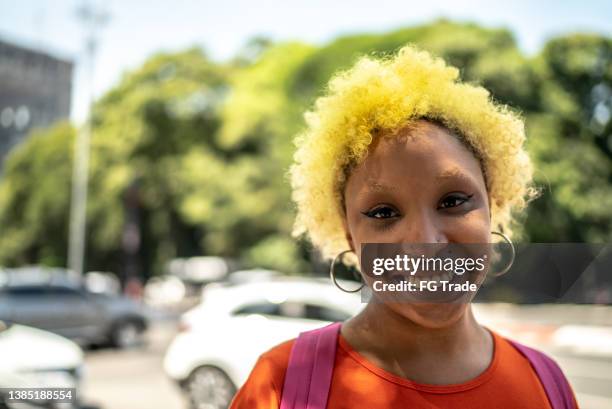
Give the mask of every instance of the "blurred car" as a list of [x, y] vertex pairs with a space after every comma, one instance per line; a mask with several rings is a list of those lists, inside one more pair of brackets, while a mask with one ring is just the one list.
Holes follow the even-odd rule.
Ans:
[[181, 332], [174, 338], [165, 355], [164, 366], [166, 373], [182, 387], [194, 408], [222, 409], [228, 406], [238, 387], [242, 385], [260, 354], [279, 343], [297, 336], [300, 332], [322, 326], [331, 321], [342, 321], [357, 313], [364, 305], [357, 294], [342, 293], [327, 280], [283, 277], [269, 280], [243, 283], [212, 283], [204, 290], [202, 303], [182, 316], [180, 324]]
[[147, 282], [144, 288], [144, 299], [147, 305], [158, 308], [166, 308], [178, 305], [184, 300], [187, 291], [186, 286], [182, 280], [175, 276], [169, 275], [151, 277]]
[[84, 274], [83, 281], [85, 288], [92, 293], [102, 293], [110, 295], [121, 295], [121, 285], [119, 280], [115, 274], [108, 272], [91, 271]]
[[279, 272], [274, 270], [260, 269], [251, 269], [249, 270], [241, 270], [233, 272], [226, 276], [225, 281], [236, 284], [242, 283], [271, 280], [271, 279], [284, 276]]
[[74, 340], [83, 345], [110, 343], [121, 348], [133, 346], [141, 342], [143, 334], [147, 327], [147, 319], [139, 304], [125, 297], [93, 293], [82, 288], [66, 284], [42, 283], [22, 283], [16, 284], [6, 283], [0, 287], [0, 318], [9, 321], [50, 331]]
[[237, 269], [238, 261], [229, 258], [213, 256], [196, 256], [198, 257], [178, 258], [170, 260], [166, 265], [166, 272], [168, 276], [175, 277], [181, 280], [184, 287], [184, 292], [183, 297], [189, 299], [194, 298], [198, 299], [203, 288], [210, 283], [225, 280], [229, 274]]
[[0, 267], [0, 287], [10, 285], [37, 284], [41, 283], [71, 286], [79, 286], [81, 283], [81, 278], [77, 273], [69, 269], [54, 267], [50, 267], [35, 265], [13, 268], [6, 268]]
[[[40, 388], [47, 387], [78, 388], [81, 381], [83, 369], [83, 354], [78, 345], [71, 341], [52, 333], [38, 329], [6, 322], [0, 320], [0, 392], [4, 388]], [[15, 404], [14, 408], [41, 407], [52, 407], [39, 402], [29, 405], [25, 403]], [[64, 403], [53, 407], [72, 408], [77, 408], [80, 404], [77, 399], [74, 403]], [[0, 394], [0, 408], [12, 408], [11, 404], [5, 400], [6, 396]]]

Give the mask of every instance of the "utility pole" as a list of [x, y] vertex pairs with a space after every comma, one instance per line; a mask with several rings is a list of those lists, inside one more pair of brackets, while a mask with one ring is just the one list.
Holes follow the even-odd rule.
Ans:
[[87, 68], [88, 98], [87, 102], [88, 106], [87, 118], [82, 128], [78, 133], [75, 141], [73, 165], [69, 239], [68, 260], [68, 268], [81, 276], [83, 275], [86, 243], [86, 220], [90, 142], [92, 130], [92, 112], [94, 97], [94, 76], [95, 56], [98, 45], [97, 31], [109, 21], [109, 14], [102, 10], [97, 9], [86, 1], [81, 7], [77, 8], [77, 18], [83, 25], [85, 32], [85, 56]]

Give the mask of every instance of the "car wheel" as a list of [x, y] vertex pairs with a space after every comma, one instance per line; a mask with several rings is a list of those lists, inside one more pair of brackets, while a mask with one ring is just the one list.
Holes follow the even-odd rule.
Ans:
[[142, 339], [142, 328], [136, 322], [132, 321], [122, 321], [115, 325], [113, 329], [111, 337], [113, 345], [119, 348], [128, 348], [133, 347], [141, 343]]
[[216, 367], [208, 366], [203, 366], [195, 370], [190, 376], [187, 381], [186, 388], [192, 409], [228, 409], [232, 399], [236, 392], [236, 388], [225, 372]]

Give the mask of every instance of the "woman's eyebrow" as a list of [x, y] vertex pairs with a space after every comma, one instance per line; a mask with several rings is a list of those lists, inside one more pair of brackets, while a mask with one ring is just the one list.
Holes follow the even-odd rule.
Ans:
[[386, 191], [393, 191], [397, 190], [397, 186], [386, 185], [374, 180], [373, 180], [366, 182], [366, 186], [367, 186], [369, 191], [377, 192]]
[[[451, 168], [442, 171], [434, 177], [438, 180], [447, 180], [458, 179], [463, 180], [474, 183], [474, 179], [470, 175], [463, 171], [459, 168]], [[389, 192], [398, 190], [398, 186], [392, 185], [387, 185], [380, 182], [376, 180], [368, 180], [365, 184], [367, 188], [367, 192]]]
[[440, 180], [451, 179], [462, 179], [464, 180], [473, 182], [474, 181], [472, 177], [459, 169], [460, 168], [450, 168], [452, 169], [447, 169], [439, 173], [436, 177], [436, 179]]

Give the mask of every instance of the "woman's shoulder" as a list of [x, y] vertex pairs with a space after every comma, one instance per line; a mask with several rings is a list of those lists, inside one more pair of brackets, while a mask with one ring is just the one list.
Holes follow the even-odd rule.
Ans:
[[548, 383], [554, 383], [562, 387], [561, 389], [571, 393], [571, 387], [561, 367], [553, 356], [544, 350], [536, 346], [528, 345], [513, 339], [497, 334], [493, 334], [501, 340], [500, 343], [504, 344], [503, 348], [507, 351], [506, 356], [513, 355], [516, 363], [519, 359], [524, 363], [523, 366], [527, 366], [540, 381], [544, 385]]
[[278, 408], [280, 404], [281, 395], [286, 369], [291, 351], [295, 338], [281, 342], [259, 355], [259, 356], [247, 379], [234, 397], [230, 409], [237, 409], [248, 408], [251, 409]]
[[504, 334], [489, 330], [494, 338], [495, 352], [494, 359], [505, 372], [529, 374], [535, 378], [541, 377], [544, 369], [546, 373], [556, 376], [563, 374], [561, 369], [553, 357], [536, 346], [529, 346]]
[[524, 344], [520, 341], [516, 340], [511, 337], [501, 334], [495, 331], [490, 330], [496, 340], [496, 345], [513, 352], [521, 356], [528, 361], [531, 361], [535, 358], [546, 359], [554, 362], [554, 359], [543, 350], [536, 346]]
[[[549, 400], [557, 402], [558, 406], [562, 403], [567, 407], [578, 408], [575, 394], [569, 382], [562, 369], [553, 357], [539, 348], [527, 345], [495, 333], [494, 336], [498, 337], [508, 350], [521, 359], [528, 365], [548, 396]], [[562, 407], [557, 406], [553, 405], [553, 407]]]
[[269, 379], [277, 388], [283, 385], [286, 370], [288, 366], [292, 348], [297, 338], [292, 338], [281, 342], [271, 347], [260, 354], [255, 365], [252, 370], [251, 377], [255, 376], [259, 378]]
[[274, 365], [280, 368], [287, 368], [292, 348], [297, 338], [293, 338], [281, 342], [273, 346], [264, 352], [259, 356], [259, 361], [265, 361]]

